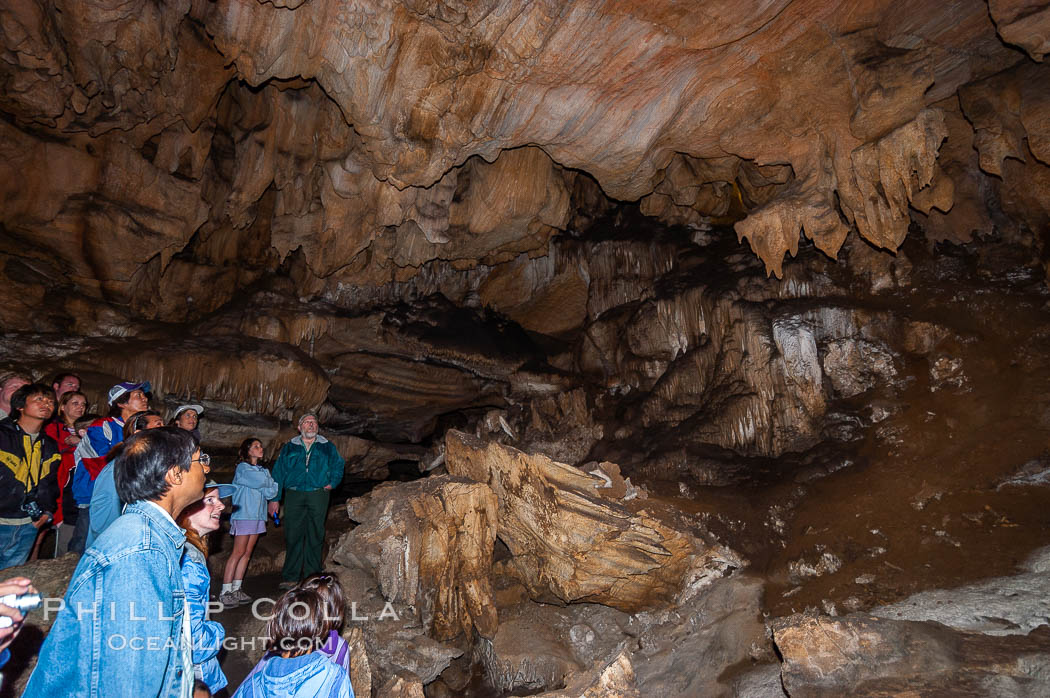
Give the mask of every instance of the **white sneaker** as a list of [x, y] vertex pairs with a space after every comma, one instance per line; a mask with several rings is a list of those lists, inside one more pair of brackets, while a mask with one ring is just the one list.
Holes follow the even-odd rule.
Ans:
[[219, 600], [223, 605], [225, 609], [229, 609], [234, 608], [240, 605], [240, 601], [233, 591], [228, 591], [221, 594], [220, 593]]
[[239, 589], [232, 592], [240, 604], [249, 604], [254, 600], [249, 596]]

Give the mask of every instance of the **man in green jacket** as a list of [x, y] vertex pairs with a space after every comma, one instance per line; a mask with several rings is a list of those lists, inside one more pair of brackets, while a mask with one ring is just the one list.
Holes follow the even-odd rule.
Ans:
[[284, 528], [287, 551], [283, 570], [281, 588], [290, 588], [307, 576], [322, 571], [322, 552], [330, 491], [341, 484], [344, 468], [344, 461], [333, 444], [318, 433], [319, 427], [316, 415], [307, 412], [298, 421], [299, 435], [284, 445], [273, 468], [272, 475], [280, 489], [272, 501], [278, 501], [284, 495]]

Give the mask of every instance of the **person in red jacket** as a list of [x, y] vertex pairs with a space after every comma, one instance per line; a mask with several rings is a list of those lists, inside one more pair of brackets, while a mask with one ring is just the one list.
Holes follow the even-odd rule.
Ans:
[[55, 523], [57, 527], [55, 558], [68, 552], [68, 543], [72, 537], [78, 514], [78, 510], [72, 495], [72, 481], [71, 472], [75, 464], [74, 452], [80, 440], [75, 428], [76, 421], [85, 415], [87, 407], [87, 397], [78, 390], [69, 390], [60, 395], [57, 417], [45, 426], [45, 433], [57, 442], [61, 456], [61, 462], [57, 473], [59, 491], [58, 500], [58, 508], [55, 513]]

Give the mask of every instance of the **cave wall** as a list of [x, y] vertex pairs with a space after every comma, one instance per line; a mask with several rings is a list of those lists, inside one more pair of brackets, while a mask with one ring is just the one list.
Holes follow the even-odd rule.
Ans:
[[[774, 456], [818, 441], [829, 399], [893, 377], [885, 337], [903, 332], [896, 320], [874, 322], [853, 307], [806, 313], [763, 307], [764, 300], [854, 292], [852, 284], [898, 285], [908, 259], [874, 251], [899, 251], [912, 224], [932, 242], [964, 243], [994, 234], [1027, 246], [1046, 276], [1045, 236], [1050, 221], [1050, 70], [1045, 63], [1050, 3], [974, 0], [902, 7], [889, 1], [757, 0], [682, 8], [670, 2], [10, 2], [0, 8], [0, 318], [12, 362], [35, 367], [63, 365], [104, 375], [149, 374], [166, 394], [206, 398], [240, 412], [286, 418], [297, 409], [321, 406], [335, 424], [393, 441], [421, 441], [456, 413], [501, 410], [538, 443], [556, 441], [560, 423], [574, 426], [566, 460], [578, 461], [607, 433], [598, 414], [615, 402], [620, 416], [657, 434], [696, 429], [694, 440], [749, 454]], [[682, 242], [646, 241], [660, 226], [677, 226], [705, 245], [712, 227], [731, 226], [750, 248], [723, 245], [702, 264], [682, 263]], [[812, 246], [853, 266], [851, 280], [830, 281], [817, 269], [796, 274], [784, 258]], [[633, 240], [597, 239], [586, 235], [598, 223], [632, 229]], [[862, 386], [841, 386], [825, 377], [860, 361]], [[711, 280], [721, 272], [739, 275], [733, 287], [693, 278], [667, 289], [701, 267]], [[15, 333], [46, 333], [45, 348]]]

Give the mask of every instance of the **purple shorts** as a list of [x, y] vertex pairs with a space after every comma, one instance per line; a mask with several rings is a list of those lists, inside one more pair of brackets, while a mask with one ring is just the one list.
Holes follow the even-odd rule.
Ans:
[[263, 534], [266, 530], [266, 522], [263, 520], [231, 520], [230, 525], [230, 534], [235, 536], [240, 535]]

